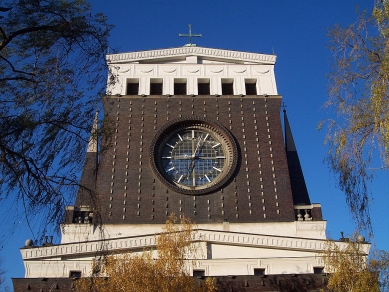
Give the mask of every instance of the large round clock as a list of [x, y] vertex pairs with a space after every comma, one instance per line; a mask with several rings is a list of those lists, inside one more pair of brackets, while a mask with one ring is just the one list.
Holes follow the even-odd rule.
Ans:
[[203, 118], [182, 118], [171, 122], [166, 125], [158, 132], [153, 141], [150, 149], [151, 163], [153, 169], [162, 182], [172, 189], [179, 192], [189, 194], [202, 194], [214, 191], [227, 182], [235, 170], [237, 162], [237, 149], [235, 141], [227, 129], [218, 123], [212, 122]]

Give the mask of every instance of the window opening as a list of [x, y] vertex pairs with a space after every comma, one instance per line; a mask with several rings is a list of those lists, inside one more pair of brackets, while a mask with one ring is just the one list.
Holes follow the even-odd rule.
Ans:
[[193, 276], [196, 277], [201, 277], [205, 276], [205, 271], [203, 270], [193, 270]]
[[322, 267], [313, 267], [314, 273], [315, 274], [323, 274], [324, 272], [324, 268]]
[[81, 278], [81, 271], [70, 271], [69, 277], [72, 278]]
[[186, 85], [186, 79], [181, 78], [179, 79], [174, 79], [174, 95], [186, 95], [187, 90]]
[[265, 269], [263, 268], [254, 268], [254, 275], [257, 276], [261, 276], [265, 275]]
[[127, 95], [138, 95], [139, 89], [139, 79], [128, 79], [127, 82]]
[[163, 86], [162, 79], [151, 79], [150, 82], [150, 95], [162, 95], [163, 90], [162, 92]]
[[233, 79], [222, 79], [222, 95], [233, 95]]
[[257, 95], [256, 82], [256, 80], [254, 79], [246, 79], [245, 82], [246, 95]]
[[200, 79], [202, 78], [198, 79], [198, 95], [210, 95], [210, 80], [208, 79]]

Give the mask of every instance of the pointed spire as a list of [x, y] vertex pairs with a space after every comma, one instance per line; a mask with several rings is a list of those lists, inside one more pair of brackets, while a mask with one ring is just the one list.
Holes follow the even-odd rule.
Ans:
[[[75, 204], [75, 207], [79, 208], [83, 206], [89, 206], [91, 209], [93, 205], [93, 199], [94, 193], [96, 186], [96, 182], [98, 163], [98, 112], [96, 112], [91, 132], [84, 164], [79, 184], [79, 186]], [[74, 220], [70, 218], [71, 222]]]
[[286, 111], [285, 109], [283, 110], [284, 114], [284, 122], [285, 140], [285, 145], [286, 151], [297, 151], [296, 148], [291, 130], [286, 113]]
[[285, 107], [284, 110], [284, 117], [285, 145], [288, 167], [292, 191], [293, 201], [295, 205], [307, 205], [311, 204], [304, 177], [292, 133], [286, 113]]
[[88, 144], [88, 147], [87, 152], [97, 152], [98, 148], [98, 139], [97, 135], [98, 131], [98, 112], [97, 110], [95, 116], [94, 120], [90, 137]]

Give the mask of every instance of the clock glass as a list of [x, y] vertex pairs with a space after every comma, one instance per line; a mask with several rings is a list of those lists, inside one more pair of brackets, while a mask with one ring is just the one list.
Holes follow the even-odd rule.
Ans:
[[223, 142], [215, 135], [209, 131], [201, 129], [185, 129], [172, 135], [162, 147], [162, 167], [168, 177], [177, 184], [188, 187], [197, 187], [212, 183], [220, 175], [227, 170], [224, 167], [226, 158]]
[[221, 187], [232, 176], [237, 164], [237, 147], [234, 139], [227, 129], [218, 123], [212, 122], [204, 118], [180, 118], [180, 119], [172, 121], [161, 128], [152, 141], [150, 149], [151, 164], [152, 168], [161, 181], [170, 188], [178, 192], [189, 194], [204, 194], [215, 190]]

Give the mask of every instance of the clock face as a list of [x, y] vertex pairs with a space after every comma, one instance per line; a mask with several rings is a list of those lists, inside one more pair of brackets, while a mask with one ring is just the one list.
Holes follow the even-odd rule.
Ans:
[[197, 194], [206, 193], [214, 190], [219, 187], [228, 180], [236, 166], [237, 155], [236, 146], [231, 135], [220, 125], [213, 124], [204, 119], [180, 119], [179, 121], [173, 122], [163, 128], [152, 144], [151, 152], [153, 157], [152, 161], [152, 165], [158, 175], [165, 184], [177, 191], [184, 193]]
[[169, 178], [177, 184], [187, 187], [197, 187], [209, 184], [225, 171], [224, 166], [226, 158], [223, 147], [222, 141], [212, 133], [203, 129], [189, 128], [175, 133], [162, 147], [162, 166], [163, 170]]

